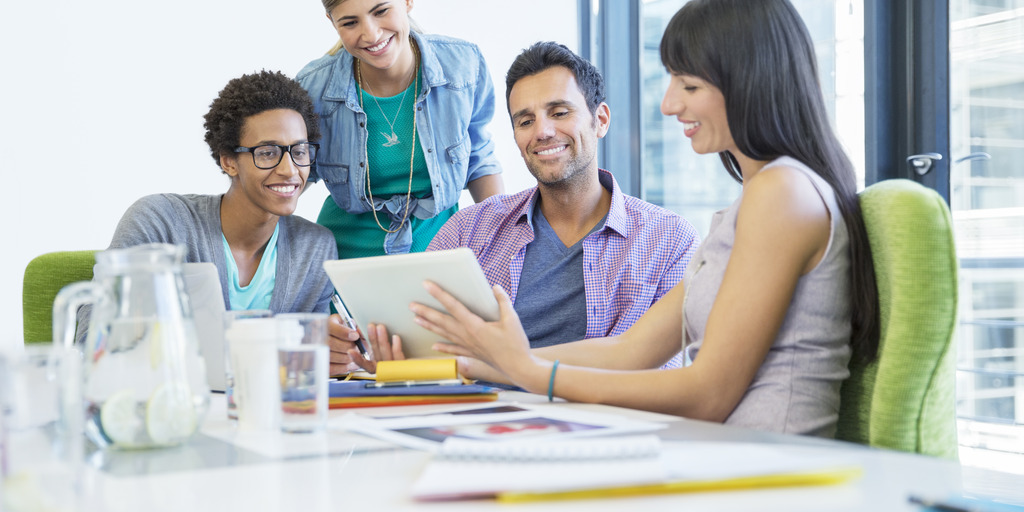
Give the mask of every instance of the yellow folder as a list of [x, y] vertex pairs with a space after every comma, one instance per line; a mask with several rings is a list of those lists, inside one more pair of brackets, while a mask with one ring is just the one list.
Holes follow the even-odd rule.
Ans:
[[458, 375], [456, 358], [441, 358], [439, 359], [420, 359], [381, 361], [377, 363], [376, 376], [376, 382], [389, 382], [457, 379]]

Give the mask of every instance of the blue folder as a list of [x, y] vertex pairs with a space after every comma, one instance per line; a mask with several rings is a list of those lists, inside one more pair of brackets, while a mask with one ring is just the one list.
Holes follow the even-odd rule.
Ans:
[[354, 381], [333, 381], [329, 383], [329, 397], [359, 397], [390, 396], [429, 395], [454, 395], [496, 393], [501, 389], [478, 384], [446, 385], [416, 385], [389, 387], [367, 387], [367, 383], [372, 383], [372, 381], [358, 380]]

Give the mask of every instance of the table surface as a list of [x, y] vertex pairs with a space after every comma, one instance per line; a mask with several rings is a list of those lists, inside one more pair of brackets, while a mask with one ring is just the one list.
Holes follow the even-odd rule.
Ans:
[[[140, 451], [97, 451], [87, 455], [84, 482], [89, 492], [86, 501], [101, 511], [182, 511], [268, 510], [331, 511], [370, 507], [379, 510], [475, 510], [511, 506], [484, 500], [419, 504], [409, 498], [409, 490], [430, 459], [430, 453], [401, 447], [337, 428], [349, 411], [332, 409], [328, 430], [318, 434], [239, 432], [235, 423], [226, 419], [223, 395], [215, 394], [201, 431], [183, 447]], [[1024, 501], [1024, 476], [984, 472], [939, 459], [814, 438], [773, 434], [613, 407], [559, 402], [548, 404], [543, 396], [503, 391], [498, 403], [517, 403], [540, 407], [569, 408], [668, 423], [669, 427], [656, 433], [664, 440], [715, 443], [753, 442], [779, 444], [862, 465], [863, 477], [846, 483], [828, 486], [716, 492], [533, 503], [522, 506], [535, 510], [588, 511], [661, 508], [691, 511], [810, 510], [922, 510], [908, 502], [909, 495], [943, 498], [959, 493], [996, 495], [1011, 501]], [[428, 412], [445, 406], [374, 407], [373, 414]]]

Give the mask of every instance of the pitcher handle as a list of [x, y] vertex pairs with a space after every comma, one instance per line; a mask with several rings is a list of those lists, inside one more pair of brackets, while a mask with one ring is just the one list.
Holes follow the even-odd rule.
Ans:
[[100, 284], [90, 281], [83, 281], [70, 284], [62, 288], [58, 293], [54, 302], [52, 315], [53, 325], [53, 342], [57, 347], [72, 348], [75, 341], [75, 328], [77, 321], [77, 314], [80, 307], [89, 303], [99, 306], [104, 305], [111, 300], [108, 293]]

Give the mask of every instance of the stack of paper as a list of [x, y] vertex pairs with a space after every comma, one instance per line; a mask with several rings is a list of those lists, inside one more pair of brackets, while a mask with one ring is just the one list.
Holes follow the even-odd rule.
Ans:
[[659, 461], [658, 436], [650, 435], [638, 436], [564, 439], [555, 441], [503, 442], [457, 439], [447, 440], [415, 484], [412, 491], [414, 498], [421, 501], [491, 498], [510, 492], [555, 492], [582, 485], [591, 488], [641, 484], [663, 480], [666, 475]]
[[353, 381], [334, 381], [329, 384], [329, 407], [333, 409], [382, 406], [456, 403], [493, 401], [497, 399], [498, 389], [476, 384], [413, 384], [380, 387], [374, 382], [357, 380]]
[[[443, 446], [413, 487], [413, 498], [420, 501], [431, 501], [487, 498], [507, 502], [596, 498], [687, 492], [699, 492], [757, 488], [837, 484], [859, 476], [862, 469], [855, 463], [779, 446], [739, 443], [662, 442], [660, 449], [652, 451], [652, 436], [633, 436], [620, 438], [570, 439], [534, 444], [531, 451], [544, 450], [549, 455], [542, 458], [515, 455], [528, 452], [511, 445], [504, 451], [501, 446], [477, 447], [463, 440], [452, 446]], [[492, 450], [491, 456], [480, 456], [488, 450]], [[601, 448], [595, 442], [608, 444]]]
[[347, 380], [330, 382], [329, 403], [330, 408], [348, 408], [382, 406], [483, 402], [496, 400], [498, 389], [464, 382], [459, 376], [455, 359], [416, 359], [418, 360], [384, 361], [377, 363], [377, 371], [373, 380]]

